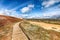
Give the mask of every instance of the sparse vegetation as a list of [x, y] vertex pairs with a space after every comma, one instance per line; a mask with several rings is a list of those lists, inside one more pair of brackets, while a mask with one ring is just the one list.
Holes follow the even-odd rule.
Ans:
[[22, 22], [20, 26], [22, 26], [26, 34], [29, 36], [30, 40], [60, 40], [60, 32], [59, 32], [52, 30], [48, 30], [43, 28], [39, 26], [34, 24], [30, 24], [29, 22]]
[[32, 21], [43, 22], [51, 24], [55, 24], [60, 25], [60, 19], [28, 19], [26, 20]]

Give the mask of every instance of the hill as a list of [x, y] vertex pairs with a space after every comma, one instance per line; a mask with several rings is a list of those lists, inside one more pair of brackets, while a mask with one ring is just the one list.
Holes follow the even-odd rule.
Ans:
[[22, 19], [17, 18], [8, 16], [0, 15], [0, 40], [11, 40], [12, 38], [13, 25], [17, 22], [22, 21]]
[[3, 21], [7, 20], [5, 21], [15, 22], [22, 21], [22, 19], [9, 16], [0, 15], [0, 20], [5, 20]]

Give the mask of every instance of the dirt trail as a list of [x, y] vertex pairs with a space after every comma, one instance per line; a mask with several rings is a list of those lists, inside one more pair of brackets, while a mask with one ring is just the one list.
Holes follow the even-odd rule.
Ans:
[[27, 38], [19, 26], [19, 23], [21, 22], [16, 23], [14, 26], [13, 24], [13, 29], [12, 40], [29, 40]]
[[40, 22], [28, 21], [29, 22], [32, 24], [39, 25], [39, 26], [49, 30], [54, 30], [60, 32], [60, 25], [53, 24], [43, 23], [45, 22]]

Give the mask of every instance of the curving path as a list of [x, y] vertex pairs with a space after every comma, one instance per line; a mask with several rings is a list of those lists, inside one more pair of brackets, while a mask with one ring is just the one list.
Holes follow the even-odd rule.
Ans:
[[14, 23], [13, 28], [12, 39], [13, 40], [28, 40], [28, 39], [19, 26], [20, 22], [19, 22], [15, 24]]

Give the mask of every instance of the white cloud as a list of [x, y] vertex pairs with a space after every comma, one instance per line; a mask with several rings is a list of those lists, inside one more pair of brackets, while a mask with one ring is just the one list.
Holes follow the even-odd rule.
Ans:
[[48, 7], [58, 2], [60, 2], [60, 0], [51, 0], [47, 1], [45, 1], [41, 4], [45, 7]]
[[12, 16], [16, 17], [14, 16], [20, 16], [15, 12], [17, 11], [13, 11], [6, 9], [1, 9], [0, 11], [0, 15], [3, 15]]
[[21, 12], [24, 13], [29, 11], [31, 9], [29, 7], [25, 7], [21, 9]]
[[60, 11], [59, 10], [55, 10], [57, 11], [46, 12], [41, 15], [44, 17], [49, 17], [56, 16], [60, 15]]
[[19, 10], [23, 13], [25, 13], [33, 9], [31, 8], [34, 8], [34, 5], [31, 4], [26, 7], [24, 7], [21, 9]]
[[9, 14], [9, 10], [5, 9], [1, 9], [0, 11], [0, 15], [8, 15]]
[[4, 15], [3, 11], [0, 11], [0, 15]]
[[28, 7], [34, 8], [34, 5], [30, 5], [32, 4], [28, 5]]

